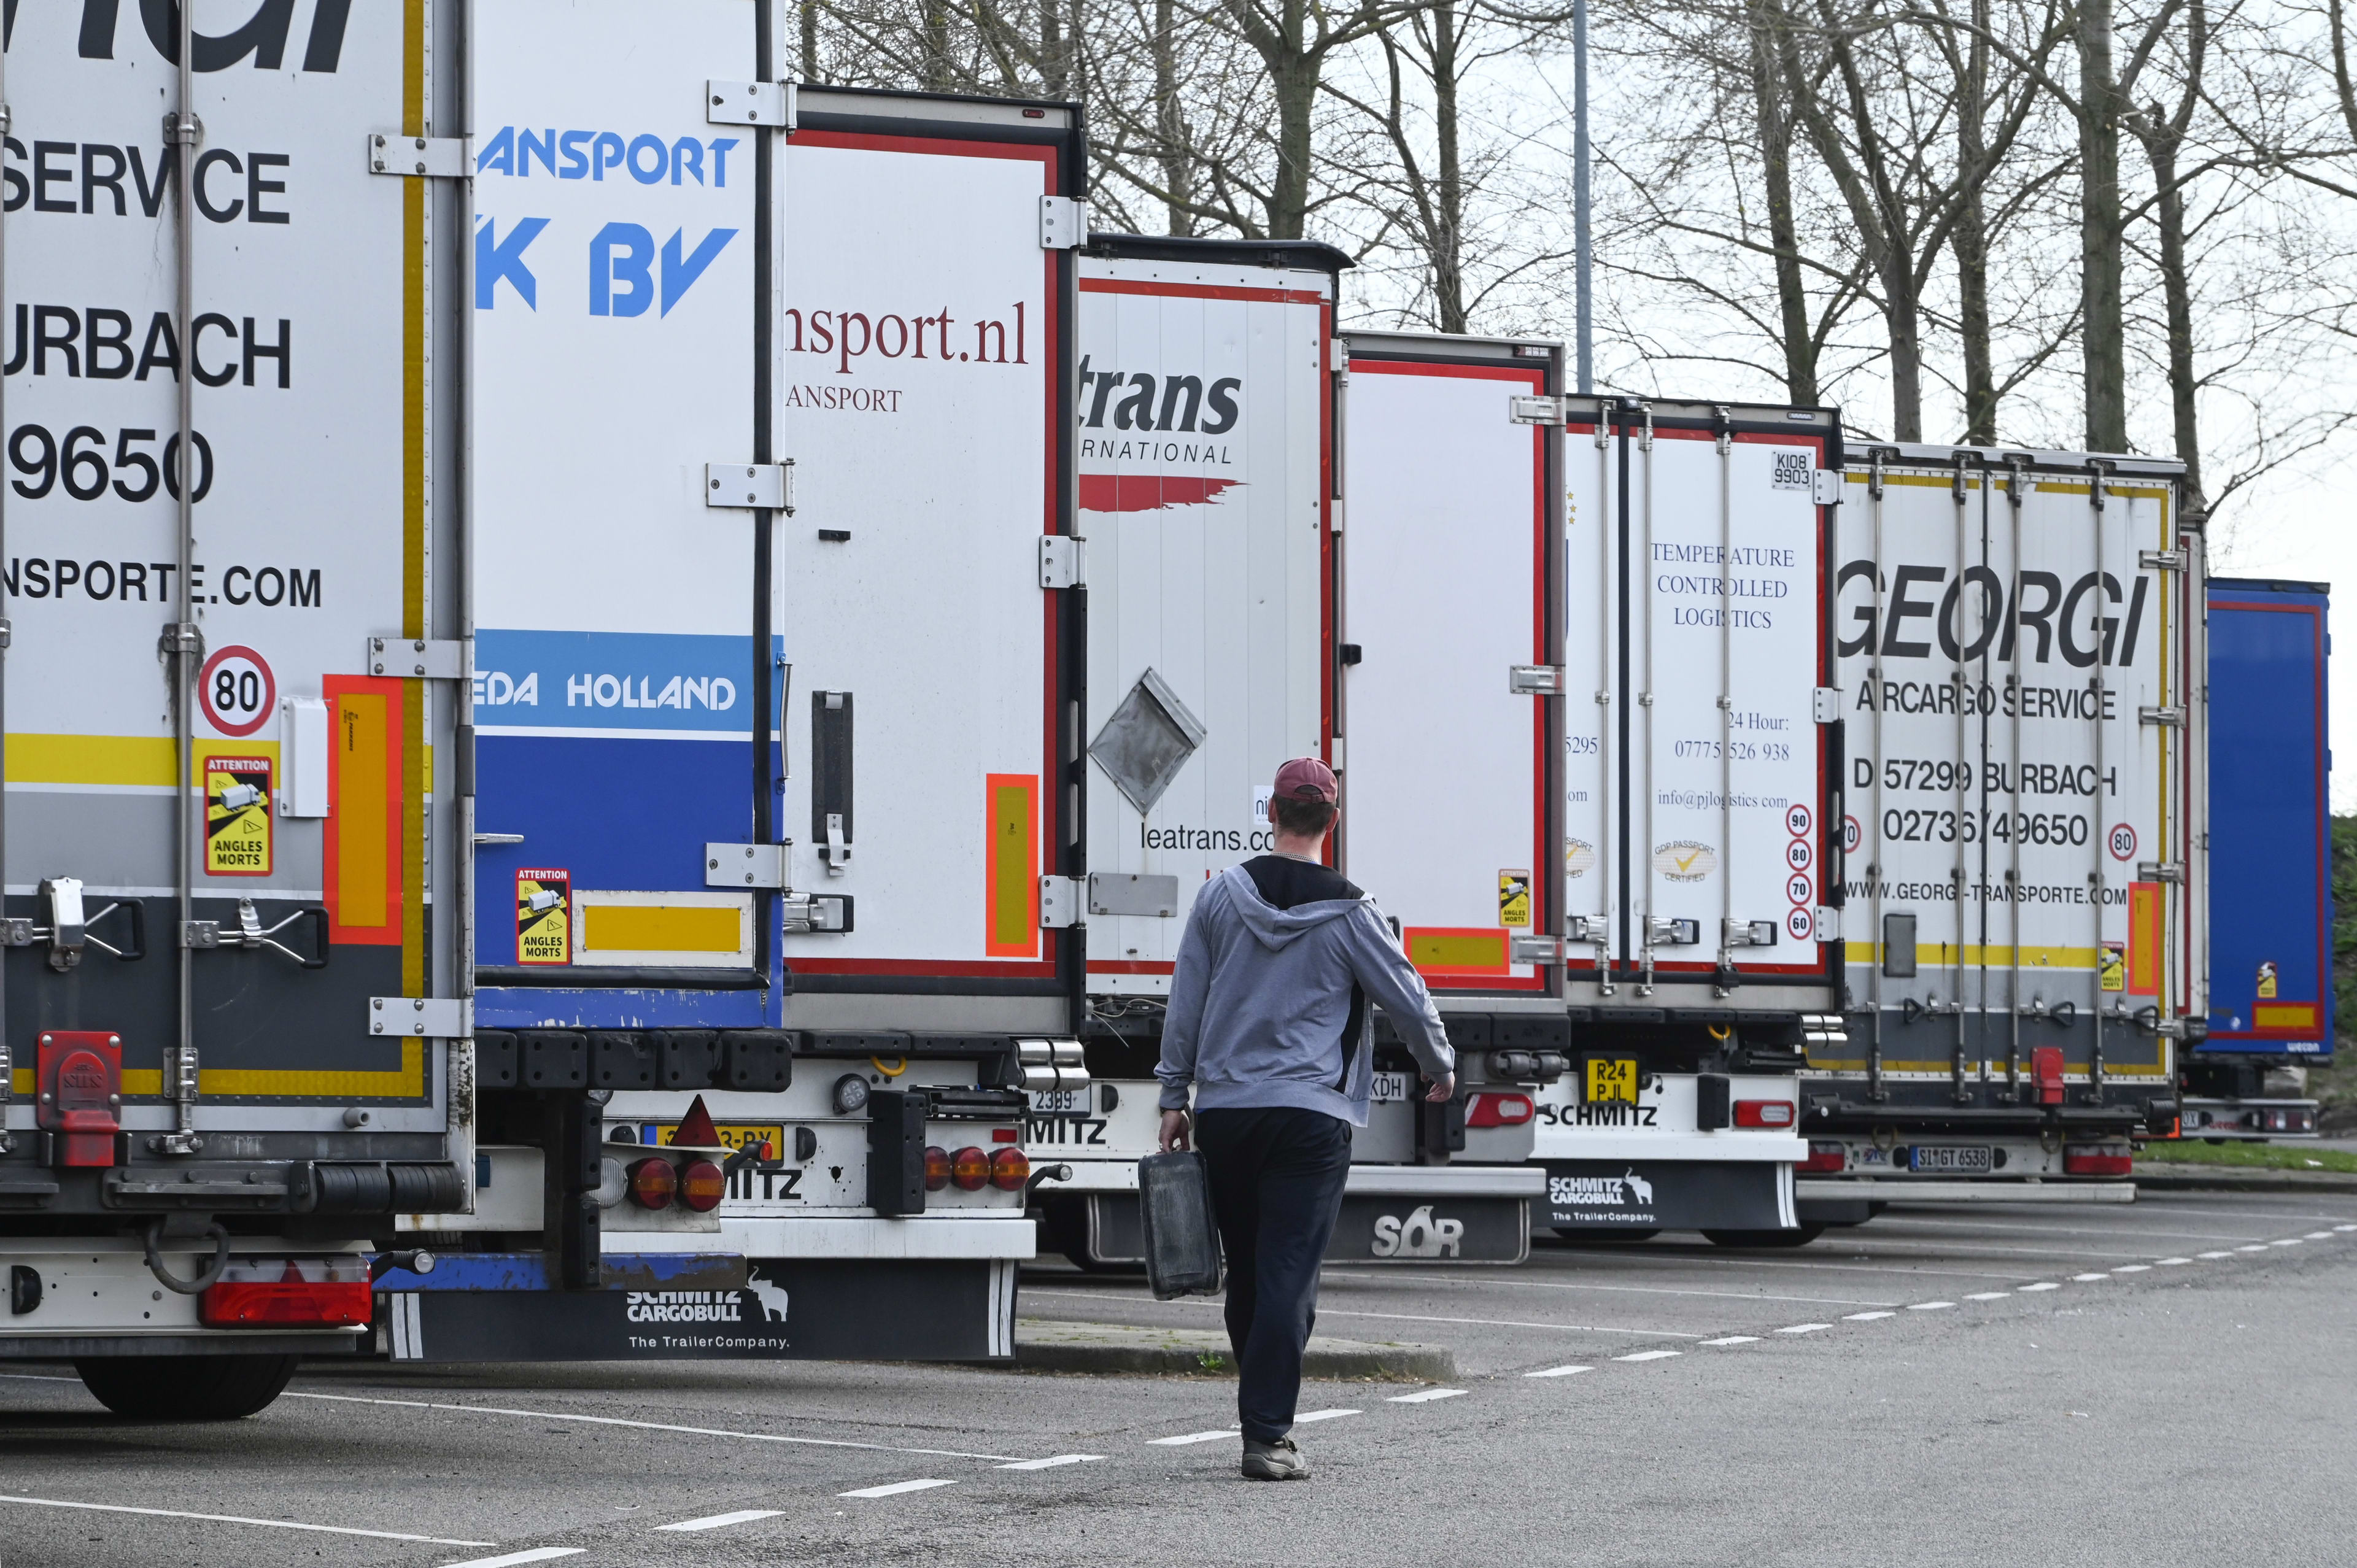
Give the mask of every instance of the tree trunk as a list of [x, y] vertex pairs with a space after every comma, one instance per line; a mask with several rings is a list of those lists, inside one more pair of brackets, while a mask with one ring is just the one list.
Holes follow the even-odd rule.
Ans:
[[2118, 128], [2110, 0], [2082, 0], [2078, 19], [2080, 70], [2079, 145], [2081, 164], [2082, 332], [2087, 445], [2092, 451], [2118, 452], [2126, 449], [2123, 283], [2124, 222], [2119, 188]]
[[1039, 56], [1043, 95], [1051, 100], [1060, 100], [1068, 95], [1069, 70], [1060, 8], [1061, 0], [1039, 0]]
[[1764, 176], [1765, 198], [1777, 285], [1787, 396], [1795, 403], [1813, 406], [1820, 401], [1816, 345], [1811, 327], [1792, 190], [1792, 131], [1774, 45], [1768, 35], [1777, 14], [1764, 9], [1754, 11], [1750, 31], [1751, 77]]
[[924, 0], [922, 16], [924, 59], [924, 88], [933, 91], [948, 91], [953, 88], [950, 58], [949, 20], [949, 0]]
[[1431, 8], [1433, 82], [1438, 164], [1435, 232], [1430, 239], [1437, 325], [1443, 333], [1460, 334], [1467, 330], [1463, 245], [1465, 203], [1459, 137], [1458, 19], [1454, 0], [1436, 0]]
[[1313, 139], [1313, 118], [1323, 59], [1301, 52], [1302, 0], [1286, 0], [1287, 34], [1276, 53], [1266, 60], [1276, 113], [1276, 166], [1268, 199], [1267, 238], [1294, 241], [1303, 237], [1309, 196]]
[[2184, 198], [2178, 174], [2179, 133], [2170, 125], [2159, 125], [2145, 143], [2158, 185], [2157, 216], [2167, 328], [2167, 361], [2172, 404], [2175, 452], [2186, 467], [2185, 512], [2191, 514], [2204, 510], [2197, 407], [2198, 381], [2194, 360], [2192, 314], [2187, 261]]
[[1953, 245], [1958, 271], [1959, 322], [1964, 372], [1964, 444], [1993, 446], [1996, 441], [1997, 394], [1993, 366], [1988, 296], [1989, 243], [1982, 188], [1989, 171], [1985, 123], [1987, 92], [1989, 0], [1974, 0], [1975, 32], [1969, 41], [1958, 104], [1959, 128], [1958, 212]]
[[817, 82], [822, 80], [819, 69], [819, 16], [817, 0], [802, 0], [800, 8], [801, 56], [801, 75], [803, 81]]
[[1176, 58], [1174, 0], [1157, 0], [1152, 48], [1155, 91], [1156, 134], [1165, 190], [1168, 232], [1176, 237], [1191, 237], [1195, 231], [1195, 216], [1189, 209], [1193, 199], [1193, 166], [1187, 147], [1187, 128], [1181, 109]]

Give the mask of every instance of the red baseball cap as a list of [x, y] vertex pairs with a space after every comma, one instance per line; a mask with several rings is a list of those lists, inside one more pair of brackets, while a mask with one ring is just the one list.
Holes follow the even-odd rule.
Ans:
[[1281, 799], [1318, 800], [1329, 804], [1336, 803], [1340, 795], [1334, 772], [1318, 757], [1298, 757], [1284, 763], [1275, 775], [1275, 792]]

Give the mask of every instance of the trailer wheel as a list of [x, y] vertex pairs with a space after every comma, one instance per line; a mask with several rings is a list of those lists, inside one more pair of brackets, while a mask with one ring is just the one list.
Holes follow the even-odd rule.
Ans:
[[1709, 1241], [1719, 1246], [1754, 1248], [1793, 1248], [1805, 1245], [1816, 1240], [1827, 1227], [1812, 1222], [1792, 1230], [1743, 1230], [1706, 1229], [1702, 1232]]
[[1659, 1228], [1617, 1229], [1571, 1227], [1554, 1227], [1555, 1234], [1567, 1240], [1587, 1244], [1632, 1243], [1648, 1240], [1659, 1234]]
[[171, 1421], [219, 1421], [242, 1418], [261, 1411], [279, 1397], [297, 1366], [296, 1356], [193, 1355], [175, 1357], [119, 1357], [76, 1359], [74, 1368], [90, 1392], [115, 1414], [135, 1420]]

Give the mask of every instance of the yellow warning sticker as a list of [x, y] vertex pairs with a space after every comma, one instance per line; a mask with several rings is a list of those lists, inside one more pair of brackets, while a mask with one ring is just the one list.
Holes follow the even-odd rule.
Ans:
[[210, 875], [258, 876], [269, 875], [273, 869], [272, 765], [266, 757], [208, 756], [201, 760], [206, 802], [205, 870]]
[[571, 878], [567, 869], [526, 868], [516, 871], [517, 962], [523, 964], [564, 965], [572, 962]]
[[2125, 992], [2126, 980], [2126, 956], [2125, 944], [2107, 942], [2102, 946], [2099, 965], [2100, 985], [2102, 992], [2117, 993]]
[[1531, 873], [1527, 870], [1501, 869], [1498, 874], [1499, 924], [1507, 927], [1528, 927], [1531, 923]]
[[2257, 976], [2256, 997], [2264, 999], [2273, 999], [2278, 995], [2278, 976], [2277, 966], [2274, 961], [2263, 961], [2259, 965]]

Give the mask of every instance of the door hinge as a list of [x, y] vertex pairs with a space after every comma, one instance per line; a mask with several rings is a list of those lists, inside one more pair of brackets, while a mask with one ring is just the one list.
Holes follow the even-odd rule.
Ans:
[[1553, 935], [1514, 932], [1509, 934], [1509, 961], [1513, 964], [1547, 965], [1561, 964], [1564, 961], [1564, 940]]
[[705, 503], [711, 508], [771, 510], [793, 516], [793, 459], [784, 461], [766, 464], [707, 463]]
[[1842, 910], [1835, 908], [1818, 906], [1813, 912], [1815, 940], [1822, 942], [1837, 942], [1842, 940]]
[[2147, 550], [2139, 553], [2139, 564], [2145, 567], [2164, 571], [2184, 571], [2189, 562], [2188, 553], [2182, 550]]
[[468, 643], [462, 639], [424, 639], [385, 635], [370, 638], [365, 660], [371, 674], [398, 679], [470, 680]]
[[2166, 726], [2181, 726], [2187, 723], [2188, 714], [2184, 706], [2142, 706], [2138, 710], [2140, 723]]
[[1565, 424], [1567, 416], [1566, 400], [1561, 396], [1546, 395], [1515, 395], [1509, 398], [1509, 419], [1513, 424], [1554, 426]]
[[387, 132], [371, 134], [367, 137], [369, 166], [372, 174], [404, 177], [467, 178], [475, 174], [474, 156], [470, 139], [462, 137], [419, 137]]
[[1838, 470], [1816, 469], [1813, 474], [1813, 501], [1817, 506], [1832, 506], [1841, 504], [1844, 474]]
[[1049, 875], [1039, 877], [1039, 924], [1044, 929], [1068, 928], [1082, 923], [1084, 886], [1080, 879]]
[[1068, 589], [1086, 586], [1086, 565], [1085, 537], [1077, 535], [1041, 535], [1039, 541], [1039, 581], [1042, 589]]
[[1838, 722], [1842, 719], [1841, 691], [1838, 687], [1816, 687], [1812, 690], [1813, 722], [1822, 725]]
[[452, 1039], [472, 1039], [474, 1032], [474, 1001], [470, 998], [379, 997], [371, 998], [369, 1018], [371, 1036], [402, 1036]]
[[775, 889], [786, 886], [785, 844], [706, 843], [704, 849], [706, 856], [706, 887]]
[[1517, 665], [1510, 667], [1510, 692], [1514, 694], [1563, 695], [1565, 691], [1565, 672], [1563, 667], [1544, 665]]
[[1040, 248], [1051, 250], [1077, 249], [1086, 242], [1087, 214], [1083, 202], [1072, 198], [1043, 195], [1039, 198], [1039, 232]]
[[797, 99], [796, 83], [707, 80], [705, 109], [706, 123], [718, 124], [768, 126], [791, 132], [796, 128]]
[[2136, 862], [2136, 873], [2138, 880], [2173, 884], [2183, 884], [2186, 880], [2184, 865], [2179, 863], [2147, 862]]

